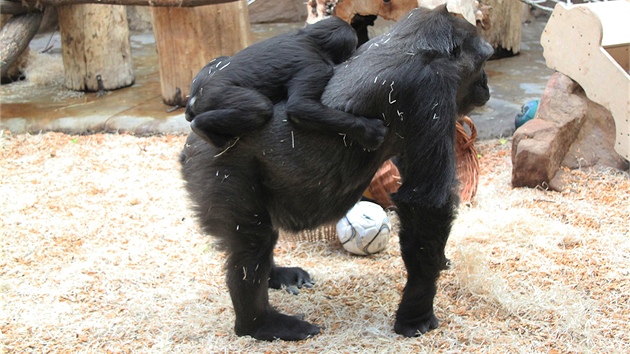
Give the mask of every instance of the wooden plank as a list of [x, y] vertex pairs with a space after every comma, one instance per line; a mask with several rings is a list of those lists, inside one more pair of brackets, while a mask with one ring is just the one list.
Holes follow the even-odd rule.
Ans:
[[[602, 105], [612, 113], [615, 121], [616, 131], [615, 150], [626, 159], [630, 160], [630, 75], [628, 71], [628, 49], [630, 43], [619, 43], [627, 40], [630, 33], [630, 1], [610, 1], [602, 3], [593, 3], [569, 6], [559, 3], [554, 10], [541, 37], [541, 43], [544, 49], [543, 54], [549, 67], [566, 75], [581, 85], [589, 99]], [[604, 42], [612, 47], [604, 49]], [[620, 56], [620, 62], [616, 61], [615, 56]]]
[[630, 44], [624, 44], [626, 45], [621, 45], [604, 47], [607, 52], [625, 71], [630, 72]]
[[608, 2], [594, 3], [590, 3], [588, 9], [598, 17], [603, 28], [603, 34], [601, 44], [602, 47], [615, 46], [622, 44], [630, 44], [630, 20], [629, 16], [630, 2], [626, 1], [615, 1], [608, 5]]
[[250, 27], [246, 0], [242, 0], [234, 2], [216, 5], [201, 6], [192, 8], [162, 7], [151, 7], [154, 32], [160, 65], [159, 64], [160, 80], [163, 99], [166, 104], [177, 106], [184, 106], [187, 101], [192, 80], [202, 67], [214, 58], [223, 55], [232, 55], [250, 44]]

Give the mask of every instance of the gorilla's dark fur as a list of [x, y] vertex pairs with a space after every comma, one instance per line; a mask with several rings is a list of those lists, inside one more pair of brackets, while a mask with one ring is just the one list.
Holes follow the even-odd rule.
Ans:
[[334, 66], [348, 59], [355, 51], [357, 44], [357, 36], [354, 29], [349, 24], [337, 17], [331, 17], [296, 31], [280, 35], [252, 45], [230, 57], [221, 57], [212, 61], [197, 74], [191, 86], [191, 96], [186, 109], [186, 119], [191, 122], [191, 129], [207, 141], [218, 147], [224, 147], [234, 143], [234, 139], [259, 128], [272, 118], [274, 109], [273, 105], [283, 100], [287, 100], [286, 109], [288, 117], [301, 127], [335, 134], [344, 134], [371, 151], [377, 149], [383, 142], [387, 129], [381, 120], [356, 116], [321, 105], [320, 99], [329, 80], [334, 75]]
[[358, 115], [383, 119], [391, 128], [381, 148], [371, 152], [345, 142], [343, 138], [297, 128], [286, 118], [286, 103], [275, 104], [273, 118], [259, 130], [243, 136], [233, 148], [221, 152], [191, 133], [181, 156], [183, 175], [198, 218], [205, 232], [216, 237], [227, 256], [227, 282], [236, 315], [235, 332], [239, 335], [248, 335], [265, 340], [300, 340], [319, 333], [319, 328], [299, 318], [279, 313], [268, 303], [268, 288], [312, 283], [308, 274], [299, 268], [284, 268], [274, 265], [273, 252], [280, 228], [295, 231], [311, 228], [340, 219], [358, 200], [381, 164], [392, 156], [401, 156], [404, 181], [394, 198], [401, 223], [400, 240], [402, 257], [409, 274], [394, 325], [395, 331], [405, 336], [415, 336], [437, 327], [438, 323], [433, 310], [436, 282], [445, 262], [444, 250], [458, 204], [454, 141], [456, 117], [486, 102], [490, 97], [483, 63], [492, 53], [492, 47], [479, 37], [475, 27], [464, 20], [448, 14], [444, 6], [431, 11], [417, 9], [395, 25], [390, 32], [363, 45], [352, 60], [338, 66], [322, 98], [322, 102], [328, 106]]

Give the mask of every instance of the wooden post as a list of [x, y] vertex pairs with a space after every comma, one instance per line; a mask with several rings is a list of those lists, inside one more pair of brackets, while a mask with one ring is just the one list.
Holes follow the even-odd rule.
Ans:
[[160, 66], [159, 70], [162, 94], [164, 102], [169, 105], [180, 106], [185, 106], [190, 92], [190, 86], [193, 78], [205, 64], [214, 58], [223, 55], [232, 55], [250, 44], [250, 27], [246, 0], [237, 0], [228, 3], [193, 7], [151, 7], [151, 11], [155, 38]]
[[82, 4], [57, 7], [62, 45], [62, 54], [65, 76], [65, 85], [68, 89], [83, 91], [99, 91], [99, 84], [96, 76], [101, 76], [104, 89], [115, 89], [125, 87], [134, 83], [134, 77], [131, 56], [128, 27], [125, 7], [118, 5]]
[[514, 55], [520, 52], [522, 29], [522, 2], [513, 0], [484, 0], [483, 3], [491, 7], [490, 16], [490, 30], [482, 30], [482, 34], [487, 41], [495, 48], [495, 56], [504, 57]]

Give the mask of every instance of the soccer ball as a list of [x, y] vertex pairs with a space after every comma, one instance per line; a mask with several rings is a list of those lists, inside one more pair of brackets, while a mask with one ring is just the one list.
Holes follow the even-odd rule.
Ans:
[[357, 255], [370, 255], [384, 250], [387, 246], [390, 236], [391, 224], [384, 210], [378, 205], [374, 203], [365, 201], [360, 201], [337, 223], [336, 228], [339, 239], [346, 250]]

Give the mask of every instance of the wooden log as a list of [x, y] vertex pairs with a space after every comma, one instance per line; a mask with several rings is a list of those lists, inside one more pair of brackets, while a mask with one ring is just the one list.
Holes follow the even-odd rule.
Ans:
[[20, 55], [28, 46], [31, 40], [37, 32], [43, 16], [43, 12], [39, 11], [34, 11], [28, 13], [14, 16], [3, 26], [0, 35], [0, 77], [6, 77], [9, 70], [16, 62]]
[[490, 0], [484, 0], [483, 3], [491, 7], [490, 16], [490, 29], [482, 29], [482, 35], [495, 49], [495, 57], [504, 57], [514, 55], [520, 52], [522, 28], [522, 4], [520, 1]]
[[246, 0], [239, 0], [223, 4], [202, 6], [191, 8], [180, 8], [152, 7], [151, 11], [155, 38], [160, 65], [159, 69], [162, 94], [164, 102], [169, 105], [178, 106], [184, 106], [187, 102], [192, 80], [202, 67], [214, 58], [223, 55], [232, 55], [250, 44], [250, 27]]
[[29, 5], [60, 6], [68, 5], [89, 4], [119, 5], [134, 6], [132, 5], [142, 6], [165, 7], [191, 7], [215, 4], [221, 4], [235, 1], [233, 0], [9, 0], [12, 1], [22, 2]]
[[[125, 6], [115, 5], [104, 5], [84, 4], [57, 7], [62, 41], [62, 56], [64, 65], [65, 85], [69, 89], [81, 91], [96, 91], [100, 89], [110, 90], [125, 87], [133, 84], [134, 80], [126, 12]], [[102, 80], [103, 87], [99, 87], [99, 75]]]

